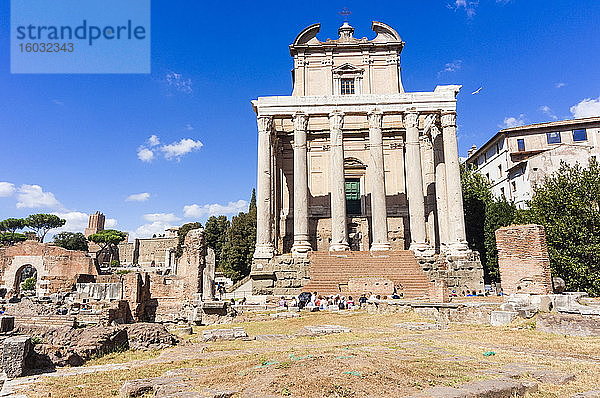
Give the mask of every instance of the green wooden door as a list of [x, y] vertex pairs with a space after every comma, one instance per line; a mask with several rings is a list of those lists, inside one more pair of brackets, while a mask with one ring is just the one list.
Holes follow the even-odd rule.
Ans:
[[345, 179], [345, 186], [347, 215], [352, 216], [361, 216], [360, 185], [360, 179]]

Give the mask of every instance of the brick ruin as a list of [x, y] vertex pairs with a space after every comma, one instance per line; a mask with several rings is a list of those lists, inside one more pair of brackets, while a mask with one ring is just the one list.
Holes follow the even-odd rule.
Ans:
[[[201, 322], [204, 304], [214, 299], [215, 260], [213, 251], [205, 246], [203, 229], [196, 229], [188, 232], [184, 241], [182, 254], [176, 261], [170, 272], [163, 274], [160, 268], [151, 273], [139, 267], [122, 268], [114, 272], [102, 274], [91, 256], [84, 252], [68, 250], [50, 244], [28, 241], [5, 248], [0, 248], [0, 287], [3, 291], [8, 313], [16, 317], [16, 323], [46, 325], [77, 324], [101, 324], [137, 322]], [[19, 309], [18, 297], [28, 296], [33, 303], [30, 311]], [[28, 276], [36, 279], [35, 289], [23, 292], [21, 284]]]
[[498, 252], [498, 260], [503, 292], [507, 294], [521, 293], [540, 294], [549, 294], [553, 292], [549, 258], [544, 227], [540, 225], [528, 224], [530, 225], [515, 225], [498, 229], [495, 233]]

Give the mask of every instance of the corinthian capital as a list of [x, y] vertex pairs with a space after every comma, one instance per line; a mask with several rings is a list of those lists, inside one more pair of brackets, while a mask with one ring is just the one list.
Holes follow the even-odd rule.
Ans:
[[378, 110], [374, 110], [368, 113], [368, 119], [369, 127], [373, 129], [381, 129], [382, 127], [382, 122], [383, 112]]
[[419, 114], [415, 111], [408, 111], [404, 116], [404, 123], [406, 128], [416, 128], [417, 126], [418, 118]]
[[306, 114], [298, 112], [298, 113], [294, 114], [293, 118], [294, 128], [295, 131], [306, 131], [308, 124], [308, 117]]
[[273, 119], [272, 116], [258, 116], [257, 119], [258, 129], [260, 133], [270, 132], [272, 128], [272, 123]]
[[452, 127], [456, 126], [456, 112], [443, 112], [441, 116], [441, 121], [442, 127]]
[[330, 131], [331, 130], [340, 130], [342, 129], [344, 116], [343, 112], [337, 111], [335, 111], [329, 114]]

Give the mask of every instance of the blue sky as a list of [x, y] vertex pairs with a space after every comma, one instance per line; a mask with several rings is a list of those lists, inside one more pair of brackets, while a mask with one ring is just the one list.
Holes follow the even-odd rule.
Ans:
[[[463, 84], [458, 101], [459, 147], [463, 156], [472, 144], [482, 144], [501, 127], [582, 116], [600, 114], [600, 2], [596, 0], [501, 0], [339, 1], [244, 1], [214, 2], [173, 0], [152, 2], [152, 73], [148, 75], [10, 75], [9, 38], [9, 1], [0, 4], [0, 219], [40, 212], [56, 212], [69, 220], [67, 229], [80, 232], [87, 222], [85, 214], [101, 210], [111, 220], [109, 225], [141, 237], [162, 232], [164, 227], [205, 219], [212, 214], [232, 214], [244, 209], [255, 182], [256, 150], [256, 122], [249, 100], [262, 96], [291, 94], [289, 45], [302, 28], [317, 21], [322, 24], [319, 39], [335, 38], [342, 19], [337, 13], [345, 6], [353, 12], [349, 19], [357, 37], [373, 37], [369, 23], [375, 19], [395, 27], [406, 43], [402, 56], [403, 80], [406, 91], [431, 91], [439, 84]], [[483, 85], [479, 94], [469, 94]]]

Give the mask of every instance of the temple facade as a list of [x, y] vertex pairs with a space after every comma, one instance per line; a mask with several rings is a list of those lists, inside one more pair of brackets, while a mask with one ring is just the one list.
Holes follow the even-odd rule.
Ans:
[[335, 253], [349, 250], [376, 253], [397, 250], [411, 250], [417, 258], [437, 259], [441, 256], [474, 260], [466, 242], [456, 131], [456, 97], [461, 85], [437, 86], [433, 92], [405, 92], [401, 77], [400, 55], [405, 44], [394, 29], [382, 22], [373, 22], [374, 39], [354, 38], [354, 27], [345, 22], [339, 29], [339, 39], [320, 41], [317, 37], [321, 24], [311, 25], [302, 31], [290, 46], [290, 53], [294, 60], [292, 96], [260, 97], [252, 102], [258, 125], [257, 236], [253, 274], [258, 281], [262, 271], [282, 256], [302, 261], [315, 251]]

